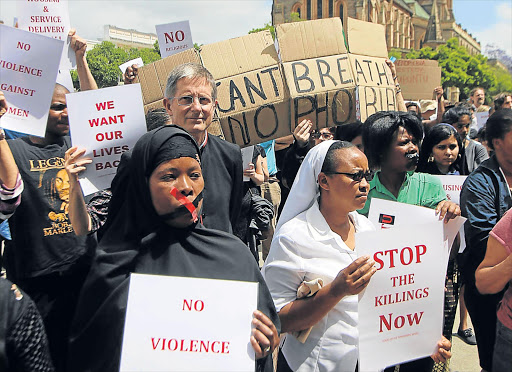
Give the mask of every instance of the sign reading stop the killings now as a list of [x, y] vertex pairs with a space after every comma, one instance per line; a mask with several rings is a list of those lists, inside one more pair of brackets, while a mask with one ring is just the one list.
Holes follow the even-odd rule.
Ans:
[[120, 372], [150, 371], [239, 372], [253, 372], [255, 367], [255, 354], [250, 342], [252, 314], [257, 305], [258, 283], [248, 282], [135, 274], [131, 274], [120, 366]]
[[370, 255], [376, 263], [377, 272], [373, 276], [365, 290], [359, 296], [359, 366], [361, 371], [377, 371], [393, 365], [433, 354], [442, 334], [444, 291], [444, 282], [447, 266], [439, 263], [440, 257], [447, 256], [443, 237], [443, 221], [437, 221], [433, 223], [411, 226], [402, 226], [391, 229], [356, 234], [356, 245], [359, 256]]
[[1, 124], [3, 128], [9, 129], [41, 137], [45, 135], [47, 119], [58, 70], [60, 54], [63, 46], [62, 41], [46, 37], [0, 24], [0, 89], [4, 94], [9, 106], [7, 113], [1, 118]]
[[132, 84], [123, 86], [113, 87], [70, 94], [66, 95], [71, 133], [72, 145], [87, 149], [85, 156], [90, 158], [94, 161], [87, 168], [80, 180], [83, 190], [86, 195], [109, 187], [118, 167], [121, 155], [132, 148], [139, 138], [147, 131], [146, 127], [141, 94], [139, 84]]

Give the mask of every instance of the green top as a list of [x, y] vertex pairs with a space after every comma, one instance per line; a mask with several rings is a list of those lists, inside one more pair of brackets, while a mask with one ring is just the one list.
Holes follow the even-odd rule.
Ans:
[[446, 195], [441, 182], [438, 177], [423, 173], [408, 172], [396, 198], [380, 181], [379, 177], [380, 171], [378, 171], [373, 179], [370, 183], [370, 188], [367, 201], [364, 207], [357, 211], [361, 214], [368, 216], [368, 214], [372, 198], [376, 198], [394, 201], [431, 208], [435, 208], [440, 202], [446, 199]]

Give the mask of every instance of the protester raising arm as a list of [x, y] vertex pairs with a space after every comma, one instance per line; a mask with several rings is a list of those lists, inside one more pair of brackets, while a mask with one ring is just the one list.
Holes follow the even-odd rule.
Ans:
[[[5, 134], [2, 128], [0, 126], [0, 211], [0, 219], [6, 219], [14, 212], [15, 208], [20, 204], [21, 193], [23, 190], [23, 184], [16, 164], [8, 144], [5, 138]], [[0, 118], [7, 112], [8, 104], [2, 91], [0, 91]]]
[[70, 187], [69, 194], [69, 198], [68, 215], [74, 230], [77, 235], [86, 235], [91, 231], [92, 223], [91, 218], [87, 210], [81, 187], [78, 178], [79, 173], [86, 170], [86, 165], [92, 163], [91, 158], [82, 158], [86, 151], [85, 149], [74, 146], [66, 151], [65, 156], [65, 169], [68, 174]]
[[71, 29], [67, 35], [71, 38], [70, 42], [70, 46], [75, 52], [77, 67], [77, 71], [80, 83], [80, 90], [83, 91], [99, 89], [90, 70], [85, 56], [87, 45], [86, 41], [82, 38], [77, 35], [75, 29]]
[[391, 71], [392, 75], [393, 81], [396, 87], [396, 92], [395, 90], [397, 102], [397, 111], [407, 112], [407, 110], [403, 96], [401, 92], [401, 89], [396, 72], [396, 68], [394, 64], [391, 60], [387, 59], [386, 62]]

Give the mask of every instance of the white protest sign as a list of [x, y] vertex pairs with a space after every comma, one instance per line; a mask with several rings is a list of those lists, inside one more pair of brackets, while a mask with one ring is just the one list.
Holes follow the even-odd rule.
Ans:
[[[417, 225], [426, 224], [438, 221], [440, 219], [433, 209], [386, 200], [376, 198], [372, 198], [371, 201], [368, 217], [377, 229], [387, 229], [399, 226], [408, 225]], [[448, 224], [443, 224], [444, 228], [444, 239], [447, 241], [448, 247], [451, 247], [455, 238], [457, 233], [467, 219], [459, 216], [457, 218], [449, 220]], [[447, 265], [448, 255], [445, 262]]]
[[68, 34], [71, 28], [70, 23], [68, 7], [68, 0], [62, 0], [50, 2], [46, 1], [18, 0], [17, 3], [18, 20], [19, 28], [31, 32], [43, 35], [60, 40], [65, 42], [61, 57], [60, 68], [64, 70], [68, 70], [76, 67], [76, 58], [74, 52], [69, 46]]
[[120, 372], [151, 371], [192, 371], [253, 372], [255, 367], [255, 358], [254, 351], [250, 343], [252, 313], [257, 307], [258, 283], [207, 279], [131, 274], [120, 367]]
[[393, 365], [433, 354], [442, 334], [444, 296], [445, 266], [439, 264], [439, 257], [444, 255], [443, 233], [442, 222], [438, 221], [427, 225], [397, 227], [393, 229], [370, 232], [356, 233], [356, 244], [358, 256], [369, 255], [375, 260], [377, 269], [366, 288], [359, 296], [358, 315], [359, 345], [359, 370], [364, 371], [377, 371]]
[[486, 112], [476, 112], [475, 115], [477, 122], [477, 128], [478, 130], [482, 128], [486, 123], [489, 117], [489, 111], [484, 111]]
[[131, 61], [126, 62], [119, 66], [120, 69], [123, 74], [124, 74], [128, 66], [137, 65], [137, 67], [140, 67], [145, 66], [141, 57], [138, 57], [138, 58], [130, 60]]
[[184, 21], [159, 25], [155, 26], [162, 59], [164, 58], [183, 51], [194, 47], [194, 46], [190, 29], [189, 21]]
[[57, 75], [60, 55], [63, 43], [62, 41], [50, 38], [0, 24], [0, 89], [4, 94], [9, 106], [7, 113], [2, 117], [1, 122], [2, 127], [8, 129], [37, 136], [44, 137], [48, 115]]
[[67, 102], [72, 145], [88, 149], [85, 155], [93, 160], [92, 164], [87, 165], [87, 170], [80, 175], [80, 181], [85, 195], [110, 187], [111, 182], [116, 173], [122, 153], [131, 149], [140, 137], [147, 131], [139, 84], [127, 85], [87, 91], [67, 95]]
[[[447, 196], [447, 199], [452, 201], [460, 205], [460, 193], [462, 189], [463, 184], [468, 176], [443, 175], [437, 175], [434, 177], [438, 177], [440, 179]], [[463, 252], [466, 246], [464, 229], [462, 225], [459, 231], [460, 235], [460, 240], [459, 253]]]
[[[247, 169], [252, 160], [252, 158], [254, 150], [254, 146], [249, 146], [241, 149], [243, 165], [243, 170]], [[250, 177], [243, 176], [243, 181], [245, 182], [250, 181]]]

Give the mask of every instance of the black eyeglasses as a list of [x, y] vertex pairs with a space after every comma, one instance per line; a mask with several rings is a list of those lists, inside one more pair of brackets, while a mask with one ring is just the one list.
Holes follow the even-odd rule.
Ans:
[[311, 133], [311, 137], [314, 139], [318, 139], [321, 137], [325, 140], [329, 140], [333, 138], [334, 136], [333, 134], [329, 132], [325, 133], [316, 132], [316, 131]]
[[363, 178], [368, 182], [372, 180], [374, 176], [374, 172], [369, 170], [365, 172], [361, 170], [355, 173], [337, 172], [323, 172], [326, 174], [339, 174], [348, 176], [353, 180], [360, 183]]

